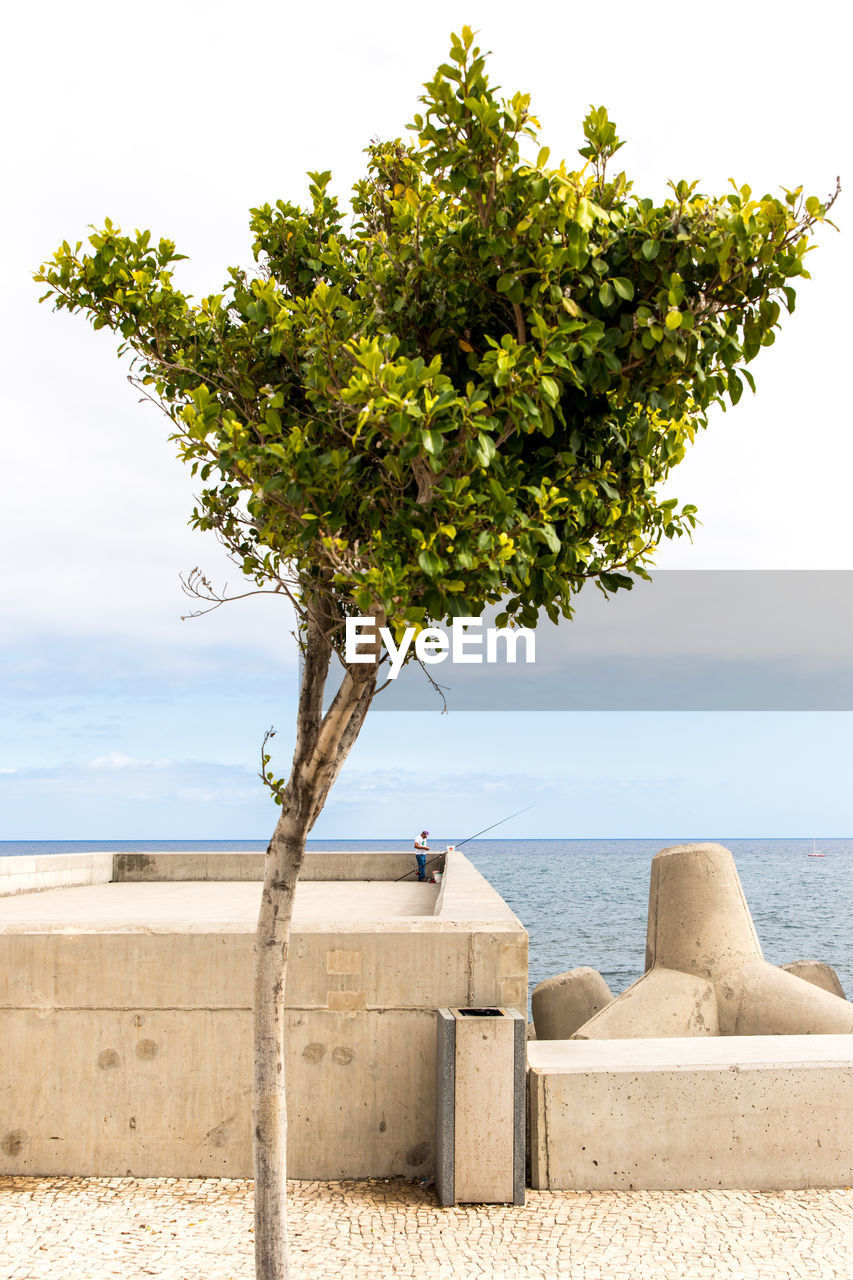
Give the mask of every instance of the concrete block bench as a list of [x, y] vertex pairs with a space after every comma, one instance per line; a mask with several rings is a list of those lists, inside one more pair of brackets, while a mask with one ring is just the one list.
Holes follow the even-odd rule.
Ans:
[[853, 1039], [850, 1035], [757, 1036], [535, 1041], [527, 1045], [531, 1186], [541, 1189], [681, 1190], [711, 1188], [760, 1190], [849, 1186], [853, 1179]]

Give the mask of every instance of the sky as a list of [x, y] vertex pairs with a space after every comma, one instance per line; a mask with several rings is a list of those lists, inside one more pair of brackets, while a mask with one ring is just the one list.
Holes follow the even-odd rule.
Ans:
[[[141, 8], [82, 0], [77, 6], [19, 6], [7, 19], [1, 108], [5, 122], [0, 488], [0, 839], [265, 839], [277, 813], [256, 776], [263, 732], [273, 724], [279, 771], [289, 762], [297, 675], [291, 618], [278, 600], [256, 597], [188, 622], [178, 574], [199, 565], [217, 583], [238, 583], [216, 542], [186, 527], [194, 490], [156, 409], [138, 403], [109, 334], [38, 304], [32, 273], [64, 238], [74, 242], [105, 217], [171, 237], [187, 255], [177, 283], [196, 293], [219, 288], [229, 263], [250, 263], [247, 209], [275, 197], [304, 200], [307, 169], [329, 169], [342, 197], [359, 174], [368, 141], [402, 135], [423, 83], [447, 54], [449, 32], [471, 24], [504, 91], [528, 90], [553, 157], [574, 157], [589, 104], [605, 104], [627, 144], [620, 156], [638, 190], [662, 198], [668, 178], [697, 178], [703, 191], [723, 191], [730, 176], [760, 192], [799, 185], [822, 196], [849, 173], [850, 80], [833, 6], [756, 3], [682, 7], [665, 24], [647, 7], [615, 0], [603, 10], [572, 3], [392, 5], [150, 2]], [[458, 838], [529, 803], [532, 811], [500, 831], [506, 837], [850, 836], [851, 711], [714, 708], [508, 711], [496, 682], [493, 710], [373, 712], [313, 833], [316, 838], [407, 838], [423, 826]], [[670, 483], [671, 494], [700, 507], [697, 535], [660, 551], [661, 570], [836, 571], [839, 592], [848, 592], [853, 436], [845, 384], [851, 263], [847, 195], [836, 206], [840, 233], [824, 228], [794, 315], [753, 366], [759, 393], [712, 421]], [[750, 618], [720, 603], [760, 660], [763, 641]], [[647, 643], [665, 651], [671, 634], [662, 624]], [[793, 645], [792, 662], [829, 662]]]

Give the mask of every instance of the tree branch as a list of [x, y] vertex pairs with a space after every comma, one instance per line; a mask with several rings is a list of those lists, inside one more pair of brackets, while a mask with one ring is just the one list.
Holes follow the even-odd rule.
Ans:
[[521, 307], [519, 303], [513, 302], [512, 307], [516, 325], [517, 339], [519, 345], [522, 346], [526, 345], [527, 339], [526, 325]]

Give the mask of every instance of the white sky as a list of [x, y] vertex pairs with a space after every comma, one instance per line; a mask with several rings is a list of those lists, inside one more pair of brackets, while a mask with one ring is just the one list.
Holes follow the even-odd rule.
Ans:
[[[191, 258], [178, 280], [199, 293], [219, 287], [227, 264], [250, 261], [247, 208], [275, 197], [304, 198], [306, 168], [330, 168], [342, 196], [362, 167], [362, 148], [374, 137], [398, 136], [416, 109], [419, 86], [446, 56], [449, 31], [468, 21], [493, 53], [490, 72], [507, 91], [529, 90], [553, 159], [574, 155], [587, 105], [605, 103], [628, 144], [619, 155], [640, 192], [661, 196], [667, 178], [698, 178], [704, 190], [722, 190], [730, 175], [760, 191], [799, 184], [820, 195], [849, 173], [850, 75], [837, 5], [727, 2], [665, 10], [616, 0], [608, 5], [471, 3], [429, 5], [152, 2], [139, 6], [83, 2], [16, 7], [7, 16], [0, 106], [6, 126], [3, 256], [0, 594], [0, 697], [15, 691], [0, 729], [0, 769], [75, 769], [110, 752], [142, 762], [170, 758], [250, 770], [262, 728], [276, 719], [286, 741], [290, 710], [288, 619], [276, 602], [258, 599], [183, 625], [177, 573], [199, 563], [217, 579], [228, 573], [216, 544], [186, 529], [193, 488], [166, 439], [166, 419], [136, 401], [108, 334], [38, 304], [31, 273], [64, 237], [72, 241], [105, 217], [170, 236]], [[703, 525], [692, 548], [682, 543], [661, 554], [662, 567], [852, 568], [849, 485], [853, 462], [846, 335], [852, 285], [846, 195], [836, 208], [842, 234], [824, 230], [794, 316], [754, 366], [759, 394], [715, 421], [678, 472], [671, 490], [699, 507]], [[382, 717], [360, 746], [347, 777], [370, 772], [393, 731], [394, 717]], [[31, 798], [46, 781], [37, 773], [7, 833], [39, 835]], [[462, 739], [497, 776], [478, 720], [438, 748], [458, 751]], [[164, 799], [161, 818], [212, 835], [194, 809]], [[392, 807], [380, 824], [392, 835], [412, 824]], [[95, 800], [76, 820], [80, 835], [94, 835]], [[416, 745], [397, 746], [417, 776]], [[266, 834], [255, 807], [247, 834]], [[564, 834], [556, 802], [548, 834]], [[555, 717], [541, 717], [546, 739], [556, 734]], [[381, 835], [368, 816], [359, 816], [365, 835]]]

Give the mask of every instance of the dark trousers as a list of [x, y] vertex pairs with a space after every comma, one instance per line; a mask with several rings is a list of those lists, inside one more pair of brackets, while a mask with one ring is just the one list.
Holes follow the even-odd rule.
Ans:
[[425, 880], [426, 876], [426, 853], [415, 853], [418, 871], [418, 880]]

